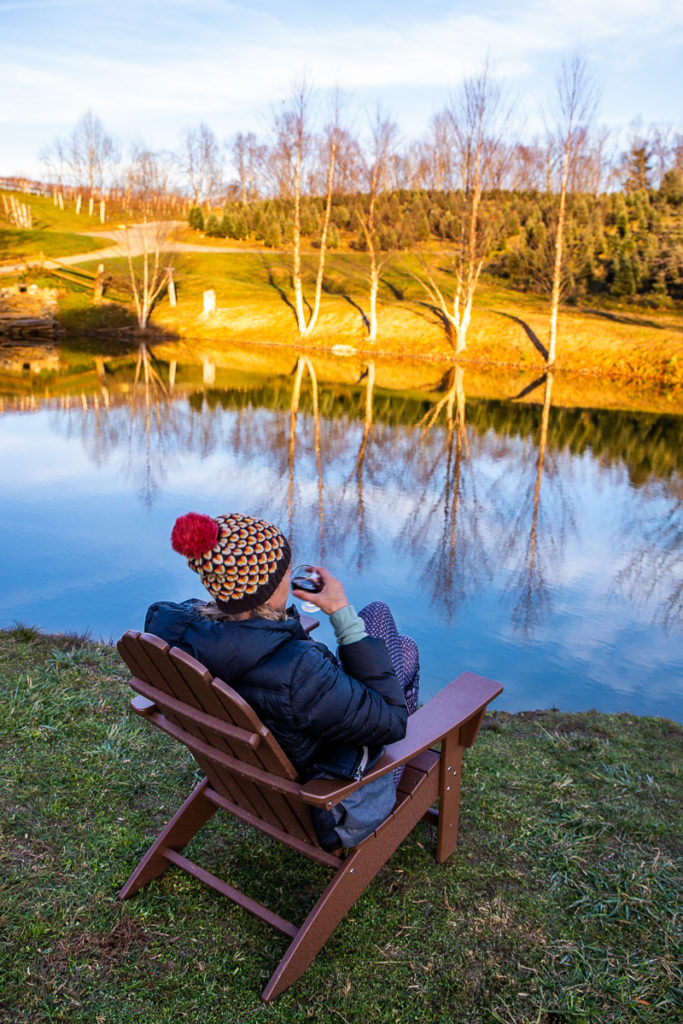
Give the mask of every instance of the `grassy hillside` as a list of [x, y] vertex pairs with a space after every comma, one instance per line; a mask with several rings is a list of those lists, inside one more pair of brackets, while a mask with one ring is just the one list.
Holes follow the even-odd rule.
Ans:
[[[300, 346], [292, 305], [290, 255], [253, 241], [246, 243], [228, 239], [209, 239], [196, 232], [181, 231], [183, 240], [212, 246], [212, 252], [176, 253], [173, 266], [179, 304], [173, 309], [163, 295], [152, 315], [151, 327], [170, 338], [197, 339], [214, 345], [263, 343]], [[320, 318], [306, 345], [316, 351], [343, 345], [362, 352], [423, 358], [443, 363], [453, 359], [453, 343], [418, 279], [423, 269], [416, 253], [396, 253], [381, 276], [378, 341], [370, 346], [364, 321], [368, 306], [367, 257], [363, 252], [339, 249], [329, 253], [324, 279]], [[558, 337], [557, 369], [618, 379], [634, 379], [669, 387], [683, 384], [683, 312], [675, 306], [646, 310], [610, 297], [576, 303], [561, 310]], [[465, 361], [480, 365], [532, 370], [543, 366], [542, 350], [548, 333], [548, 298], [504, 286], [499, 278], [485, 277], [476, 296]], [[72, 202], [62, 211], [48, 198], [23, 196], [34, 208], [34, 228], [31, 232], [0, 226], [0, 259], [60, 255], [100, 248], [104, 240], [75, 235], [73, 229], [96, 230], [100, 223], [84, 209], [77, 217]], [[94, 308], [88, 294], [61, 281], [61, 323], [71, 333], [101, 327], [117, 329], [134, 322], [132, 307], [108, 303]], [[315, 248], [304, 255], [305, 290], [311, 302], [318, 259]], [[447, 293], [454, 285], [445, 261], [432, 251], [437, 279]], [[123, 287], [129, 273], [125, 259], [105, 260], [106, 269]], [[214, 289], [218, 308], [213, 316], [203, 317], [203, 292]], [[29, 280], [55, 285], [37, 270], [29, 273]], [[93, 261], [84, 265], [94, 270], [98, 261], [93, 252]]]
[[[286, 253], [188, 253], [176, 255], [174, 273], [178, 302], [172, 309], [165, 296], [154, 311], [152, 324], [172, 337], [201, 339], [219, 348], [222, 341], [237, 345], [258, 342], [300, 345], [295, 323], [289, 259]], [[445, 362], [453, 359], [454, 348], [435, 312], [426, 303], [419, 284], [413, 276], [419, 263], [414, 255], [400, 256], [381, 277], [378, 338], [374, 345], [369, 344], [362, 316], [368, 305], [365, 260], [361, 253], [334, 254], [329, 257], [324, 280], [321, 310], [317, 326], [304, 344], [312, 349], [329, 349], [340, 343], [363, 352], [416, 357]], [[639, 312], [612, 303], [610, 308], [573, 307], [562, 310], [559, 324], [557, 366], [560, 370], [646, 380], [666, 385], [683, 384], [683, 315], [670, 310]], [[529, 337], [533, 331], [541, 347], [547, 341], [548, 303], [544, 298], [502, 287], [494, 279], [486, 278], [477, 293], [464, 361], [506, 367], [543, 368], [543, 355]], [[314, 253], [304, 257], [306, 294], [312, 299], [316, 267]], [[210, 317], [203, 317], [203, 292], [208, 289], [215, 290], [217, 309]], [[106, 266], [113, 275], [126, 276], [125, 260], [111, 260]]]

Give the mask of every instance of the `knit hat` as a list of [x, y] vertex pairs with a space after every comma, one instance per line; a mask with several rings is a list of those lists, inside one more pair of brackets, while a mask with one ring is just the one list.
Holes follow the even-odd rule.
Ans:
[[214, 517], [189, 512], [176, 520], [171, 537], [172, 548], [187, 557], [190, 568], [199, 574], [203, 584], [222, 609], [229, 613], [240, 613], [264, 604], [277, 588], [291, 562], [291, 553], [288, 541], [276, 527], [263, 520], [237, 513]]

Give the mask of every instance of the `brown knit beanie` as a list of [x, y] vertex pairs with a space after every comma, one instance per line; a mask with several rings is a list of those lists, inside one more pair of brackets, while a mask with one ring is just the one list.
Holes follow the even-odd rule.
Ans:
[[263, 520], [237, 513], [213, 517], [189, 512], [175, 521], [171, 537], [172, 548], [187, 558], [189, 566], [199, 574], [203, 584], [219, 606], [227, 613], [240, 613], [264, 604], [277, 588], [291, 562], [291, 553], [288, 541], [276, 527]]

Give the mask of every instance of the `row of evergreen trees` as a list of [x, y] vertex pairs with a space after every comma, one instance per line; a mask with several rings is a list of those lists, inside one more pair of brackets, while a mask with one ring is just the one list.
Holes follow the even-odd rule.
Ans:
[[[656, 306], [683, 299], [683, 183], [671, 177], [661, 189], [599, 195], [573, 194], [568, 197], [563, 289], [565, 301], [575, 300], [590, 295], [607, 295], [617, 298], [637, 297]], [[504, 279], [518, 289], [547, 293], [552, 272], [554, 229], [559, 198], [553, 194], [500, 192], [485, 195], [481, 213], [489, 228], [488, 271]], [[422, 247], [451, 247], [459, 242], [463, 196], [457, 192], [397, 191], [380, 196], [376, 205], [377, 246], [385, 251], [407, 251]], [[257, 241], [275, 249], [291, 241], [293, 226], [291, 200], [271, 199], [245, 204], [235, 201], [225, 206], [221, 217], [193, 206], [188, 219], [192, 227], [214, 237]], [[360, 252], [367, 247], [358, 212], [366, 208], [368, 197], [338, 195], [333, 204], [327, 243], [331, 250], [342, 244]], [[323, 214], [323, 199], [309, 196], [302, 203], [301, 234], [314, 246], [319, 236]]]

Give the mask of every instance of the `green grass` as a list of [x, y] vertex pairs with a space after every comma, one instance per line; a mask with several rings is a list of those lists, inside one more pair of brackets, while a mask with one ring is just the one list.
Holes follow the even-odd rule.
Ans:
[[100, 220], [100, 208], [99, 201], [95, 201], [92, 216], [88, 213], [89, 207], [88, 198], [82, 200], [80, 213], [76, 214], [76, 199], [64, 199], [64, 210], [55, 204], [52, 197], [32, 195], [18, 191], [13, 192], [2, 190], [2, 194], [8, 197], [13, 194], [18, 202], [31, 208], [33, 228], [40, 230], [48, 230], [64, 232], [95, 231], [110, 229], [118, 226], [118, 221], [126, 220], [130, 221], [142, 219], [143, 213], [139, 212], [132, 216], [128, 211], [111, 202], [106, 202], [106, 222], [103, 226]]
[[[115, 895], [150, 840], [192, 787], [198, 775], [186, 753], [129, 713], [125, 673], [113, 649], [81, 638], [46, 636], [23, 626], [0, 633], [0, 928], [4, 937], [0, 971], [0, 1020], [8, 1024], [212, 1022], [416, 1022], [505, 1024], [615, 1021], [672, 1022], [681, 1010], [681, 978], [676, 959], [676, 859], [680, 854], [679, 814], [681, 729], [668, 721], [623, 715], [540, 713], [490, 715], [475, 747], [465, 755], [460, 849], [446, 866], [435, 865], [432, 827], [422, 824], [389, 861], [298, 983], [269, 1008], [260, 1004], [259, 993], [286, 947], [286, 939], [175, 869], [122, 905]], [[214, 819], [191, 845], [197, 860], [298, 920], [325, 872], [238, 825]]]
[[98, 250], [112, 243], [106, 240], [66, 232], [38, 229], [26, 230], [2, 226], [0, 230], [0, 261], [17, 262], [27, 259], [35, 259], [41, 255], [58, 258], [69, 255]]

